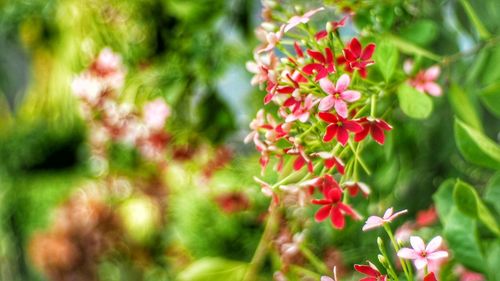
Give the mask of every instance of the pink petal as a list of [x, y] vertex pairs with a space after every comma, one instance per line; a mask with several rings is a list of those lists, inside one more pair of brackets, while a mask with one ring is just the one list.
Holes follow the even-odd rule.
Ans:
[[343, 91], [341, 94], [342, 99], [349, 102], [353, 102], [359, 99], [361, 95], [360, 92], [352, 90], [346, 90], [348, 91]]
[[435, 80], [439, 77], [440, 73], [440, 67], [436, 65], [435, 65], [426, 70], [424, 73], [425, 80]]
[[427, 253], [431, 253], [435, 251], [441, 246], [442, 242], [442, 238], [441, 236], [437, 236], [431, 240], [425, 249]]
[[442, 90], [440, 86], [436, 83], [432, 82], [426, 82], [423, 86], [425, 92], [426, 92], [433, 96], [441, 96], [442, 94]]
[[420, 257], [415, 251], [415, 250], [408, 248], [401, 248], [397, 253], [398, 257], [405, 259], [417, 259]]
[[322, 90], [331, 95], [335, 94], [336, 90], [336, 89], [333, 83], [327, 78], [324, 78], [319, 81], [320, 86], [322, 89]]
[[367, 220], [364, 226], [363, 226], [362, 230], [365, 231], [382, 226], [384, 222], [380, 217], [374, 216], [370, 216]]
[[315, 215], [315, 220], [318, 222], [320, 222], [324, 220], [329, 216], [330, 212], [330, 211], [332, 207], [330, 204], [319, 209]]
[[331, 109], [335, 104], [335, 99], [332, 95], [328, 95], [322, 99], [321, 100], [319, 104], [318, 109], [321, 111], [327, 111]]
[[320, 280], [321, 281], [336, 281], [330, 277], [326, 276], [322, 276]]
[[390, 218], [393, 212], [393, 208], [391, 207], [389, 208], [385, 211], [385, 212], [383, 216], [383, 219], [387, 219], [386, 220]]
[[391, 221], [395, 219], [397, 217], [408, 212], [407, 211], [406, 209], [395, 213], [389, 218]]
[[347, 105], [344, 101], [340, 100], [335, 100], [334, 98], [334, 105], [335, 109], [339, 116], [346, 118], [348, 115]]
[[448, 257], [448, 252], [444, 251], [438, 251], [436, 252], [430, 253], [425, 257], [430, 260], [435, 260], [444, 258]]
[[423, 240], [420, 237], [416, 236], [411, 236], [410, 239], [410, 243], [415, 251], [420, 252], [421, 252], [425, 250], [425, 244]]
[[407, 74], [411, 74], [411, 73], [413, 69], [413, 61], [409, 59], [405, 60], [403, 67], [404, 72]]
[[336, 91], [341, 92], [343, 92], [348, 87], [350, 83], [350, 79], [349, 75], [345, 74], [344, 74], [337, 80], [336, 85]]
[[428, 263], [426, 258], [419, 258], [414, 261], [415, 267], [419, 270], [423, 269]]
[[337, 125], [331, 124], [333, 125], [329, 125], [326, 129], [325, 136], [324, 134], [323, 140], [324, 142], [328, 142], [332, 140], [335, 136], [337, 133], [337, 129], [338, 129]]

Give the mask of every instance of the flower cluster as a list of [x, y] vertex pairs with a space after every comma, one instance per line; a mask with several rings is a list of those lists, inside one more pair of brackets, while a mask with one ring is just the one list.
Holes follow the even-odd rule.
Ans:
[[[274, 196], [277, 203], [281, 193], [301, 193], [301, 206], [306, 197], [311, 203], [322, 206], [316, 215], [316, 221], [322, 221], [329, 217], [334, 227], [341, 229], [345, 224], [344, 215], [357, 219], [362, 217], [349, 205], [343, 201], [349, 196], [355, 196], [361, 185], [364, 195], [369, 195], [369, 189], [364, 183], [359, 183], [357, 167], [362, 160], [355, 156], [369, 133], [378, 144], [384, 144], [386, 132], [393, 128], [378, 115], [375, 106], [379, 94], [370, 90], [369, 84], [365, 81], [374, 62], [372, 58], [376, 47], [374, 43], [362, 44], [358, 38], [352, 38], [346, 45], [338, 35], [338, 29], [345, 25], [347, 17], [338, 22], [329, 22], [324, 30], [316, 31], [309, 23], [314, 15], [326, 12], [324, 8], [317, 8], [302, 14], [290, 16], [288, 21], [279, 25], [272, 21], [274, 9], [267, 9], [266, 20], [257, 31], [258, 36], [263, 42], [254, 52], [254, 61], [247, 63], [248, 70], [253, 73], [252, 84], [261, 86], [266, 92], [264, 99], [265, 108], [258, 111], [257, 115], [250, 125], [251, 131], [244, 141], [254, 143], [261, 155], [260, 162], [263, 173], [273, 158], [276, 158], [276, 170], [281, 173], [286, 163], [291, 163], [295, 173], [301, 173], [304, 168], [308, 172], [304, 179], [296, 183], [282, 182], [272, 185], [259, 180], [266, 194]], [[314, 199], [314, 190], [323, 195], [323, 199]], [[335, 170], [341, 175], [340, 180], [333, 177]]]
[[163, 164], [165, 151], [169, 136], [164, 130], [165, 123], [170, 114], [170, 109], [163, 99], [159, 98], [144, 105], [142, 113], [137, 110], [134, 104], [120, 101], [119, 94], [124, 82], [125, 72], [120, 56], [112, 52], [109, 48], [104, 48], [90, 65], [88, 69], [74, 79], [71, 86], [74, 94], [80, 101], [80, 108], [91, 131], [89, 142], [94, 155], [105, 160], [106, 148], [111, 141], [125, 144], [137, 148], [145, 159]]

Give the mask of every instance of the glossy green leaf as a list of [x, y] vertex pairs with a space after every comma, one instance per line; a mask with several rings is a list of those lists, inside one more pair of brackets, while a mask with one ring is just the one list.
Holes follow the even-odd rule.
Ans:
[[433, 21], [429, 20], [419, 20], [401, 29], [400, 36], [411, 42], [421, 46], [424, 46], [430, 43], [437, 37], [438, 33], [438, 27]]
[[500, 166], [500, 146], [475, 129], [456, 118], [455, 121], [455, 139], [458, 149], [466, 160], [477, 165], [494, 169], [498, 169]]
[[480, 99], [483, 104], [491, 113], [500, 118], [500, 82], [491, 85], [485, 88], [481, 91], [479, 95]]
[[486, 187], [486, 189], [484, 195], [484, 200], [489, 203], [495, 208], [498, 213], [500, 213], [500, 172], [497, 172], [489, 181]]
[[445, 225], [443, 233], [445, 238], [457, 261], [474, 270], [480, 272], [486, 272], [486, 262], [481, 250], [476, 233], [476, 221], [469, 217], [465, 216], [454, 206], [447, 217], [447, 221]]
[[405, 83], [404, 83], [399, 86], [398, 91], [398, 98], [400, 106], [403, 112], [408, 116], [417, 119], [424, 119], [428, 117], [432, 111], [433, 107], [433, 103], [431, 98], [426, 94], [418, 91], [412, 87]]
[[399, 54], [397, 48], [391, 44], [386, 41], [383, 41], [378, 44], [374, 55], [374, 59], [377, 63], [376, 64], [378, 68], [382, 74], [386, 82], [390, 80], [396, 68], [398, 62]]
[[453, 109], [455, 113], [459, 118], [472, 127], [480, 131], [483, 130], [481, 122], [477, 111], [466, 92], [456, 84], [452, 84], [449, 90], [449, 94], [448, 96]]
[[454, 202], [457, 207], [461, 212], [470, 217], [478, 219], [494, 233], [498, 235], [500, 232], [497, 224], [495, 219], [491, 213], [488, 209], [484, 204], [474, 188], [468, 184], [459, 180], [458, 180], [455, 185], [453, 193]]
[[249, 264], [240, 262], [227, 260], [220, 258], [204, 258], [197, 261], [192, 264], [186, 269], [179, 274], [177, 280], [180, 281], [204, 281], [209, 280], [214, 281], [241, 280], [243, 277]]
[[500, 240], [495, 240], [488, 248], [487, 256], [488, 264], [488, 279], [486, 280], [500, 280], [500, 270], [499, 272], [498, 267], [500, 264]]
[[445, 223], [448, 216], [453, 206], [453, 192], [456, 181], [455, 179], [448, 179], [439, 186], [438, 191], [434, 193], [433, 198], [436, 205], [436, 209], [441, 222]]
[[389, 34], [385, 34], [383, 39], [388, 40], [398, 48], [399, 48], [401, 52], [408, 54], [426, 57], [426, 58], [431, 59], [431, 60], [440, 62], [442, 59], [439, 55], [435, 54], [408, 41], [404, 39], [394, 35]]

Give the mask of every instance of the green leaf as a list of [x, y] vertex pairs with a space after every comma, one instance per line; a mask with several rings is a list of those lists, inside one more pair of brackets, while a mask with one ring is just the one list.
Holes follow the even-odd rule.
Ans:
[[455, 185], [453, 195], [454, 200], [455, 204], [460, 211], [466, 215], [472, 218], [477, 218], [489, 228], [495, 234], [499, 235], [500, 231], [499, 232], [498, 226], [495, 219], [488, 209], [482, 201], [474, 188], [466, 183], [458, 180]]
[[433, 21], [429, 20], [419, 20], [406, 27], [402, 28], [400, 32], [400, 36], [411, 42], [421, 46], [427, 45], [433, 41], [437, 36], [438, 34], [438, 27]]
[[493, 114], [497, 117], [500, 118], [500, 82], [497, 82], [482, 89], [479, 95], [480, 99], [485, 107]]
[[409, 85], [403, 82], [398, 88], [398, 97], [401, 109], [408, 116], [417, 119], [424, 119], [428, 117], [432, 111], [433, 107], [433, 103], [431, 98], [424, 93], [420, 92]]
[[477, 165], [489, 168], [496, 169], [500, 166], [500, 146], [475, 129], [456, 118], [455, 121], [455, 139], [458, 149], [466, 160]]
[[396, 48], [391, 44], [386, 41], [383, 41], [378, 44], [374, 55], [374, 59], [377, 63], [376, 64], [378, 68], [382, 74], [386, 82], [390, 80], [396, 68], [398, 61], [399, 54]]
[[441, 222], [446, 223], [446, 219], [448, 216], [453, 206], [453, 192], [456, 181], [455, 179], [448, 179], [439, 186], [438, 191], [434, 193], [433, 198], [436, 205], [437, 212]]
[[404, 53], [418, 56], [422, 56], [435, 61], [440, 62], [441, 62], [442, 58], [440, 56], [420, 47], [404, 39], [394, 35], [388, 34], [387, 34], [383, 36], [383, 40], [387, 40], [392, 43]]
[[449, 94], [448, 96], [453, 109], [455, 113], [459, 118], [472, 127], [479, 131], [483, 130], [481, 122], [477, 112], [469, 97], [465, 91], [461, 89], [458, 85], [452, 84], [450, 88]]
[[493, 205], [493, 206], [499, 214], [500, 212], [500, 172], [497, 172], [489, 181], [486, 187], [486, 189], [484, 195], [484, 200], [488, 202]]
[[488, 280], [500, 280], [500, 272], [498, 269], [498, 267], [500, 263], [500, 240], [495, 240], [492, 245], [489, 245], [488, 250]]
[[474, 270], [480, 272], [486, 272], [485, 263], [485, 259], [482, 254], [476, 234], [476, 221], [473, 219], [463, 215], [456, 207], [453, 207], [450, 212], [447, 218], [443, 233], [449, 246], [452, 250], [457, 261]]
[[203, 258], [195, 262], [179, 274], [177, 280], [180, 281], [204, 281], [208, 280], [215, 281], [240, 280], [243, 278], [249, 264], [240, 262], [222, 259], [223, 258], [208, 258]]

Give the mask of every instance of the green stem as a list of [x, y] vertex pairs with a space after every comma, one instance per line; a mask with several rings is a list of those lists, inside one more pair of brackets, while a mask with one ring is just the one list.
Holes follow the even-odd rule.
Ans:
[[481, 39], [487, 39], [492, 36], [491, 35], [487, 29], [485, 27], [471, 5], [468, 1], [469, 0], [460, 0], [460, 2], [464, 9], [466, 13], [477, 30]]
[[371, 96], [371, 109], [370, 113], [371, 117], [375, 118], [376, 108], [376, 96], [377, 95], [373, 94]]
[[[411, 269], [411, 265], [409, 265], [405, 259], [399, 258], [399, 260], [401, 264], [406, 277], [408, 281], [413, 281], [413, 275]], [[400, 249], [400, 248], [394, 236], [390, 227], [387, 223], [384, 223], [384, 228], [387, 233], [396, 252], [397, 253]]]
[[301, 244], [300, 249], [305, 258], [314, 266], [316, 271], [321, 273], [322, 274], [328, 274], [328, 269], [324, 263], [309, 249], [303, 245], [302, 246]]
[[[257, 274], [263, 264], [269, 249], [269, 245], [276, 232], [278, 229], [279, 218], [278, 213], [278, 208], [275, 206], [271, 206], [269, 216], [265, 228], [251, 262], [249, 263], [249, 267], [244, 276], [243, 281], [252, 281], [256, 280]], [[274, 204], [271, 200], [270, 204]]]

